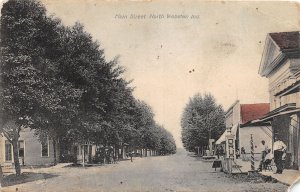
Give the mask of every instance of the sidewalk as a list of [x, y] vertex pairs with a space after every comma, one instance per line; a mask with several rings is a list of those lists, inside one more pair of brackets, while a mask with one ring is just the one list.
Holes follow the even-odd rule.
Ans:
[[287, 185], [291, 185], [297, 181], [299, 182], [300, 180], [300, 172], [299, 170], [285, 169], [284, 170], [282, 174], [274, 174], [274, 171], [265, 171], [261, 172], [261, 174], [266, 176], [270, 176], [275, 179], [282, 183], [283, 183]]
[[[236, 166], [233, 166], [233, 173], [249, 173], [247, 172], [251, 170], [251, 161], [244, 161], [241, 159], [235, 159], [234, 161], [239, 168], [240, 169], [234, 167]], [[256, 171], [259, 167], [259, 161], [255, 161], [255, 169]]]
[[[272, 164], [273, 171], [268, 171], [270, 170], [259, 172], [259, 173], [266, 176], [270, 176], [275, 179], [282, 183], [290, 186], [291, 185], [297, 181], [300, 181], [300, 172], [299, 170], [285, 169], [284, 170], [282, 174], [274, 174], [276, 167], [273, 165]], [[240, 159], [236, 159], [235, 162], [239, 167], [239, 168], [242, 172], [242, 173], [246, 173], [251, 170], [251, 162], [249, 161], [243, 161]], [[257, 170], [259, 166], [259, 161], [255, 161], [255, 170]], [[234, 173], [241, 173], [239, 170], [235, 168], [233, 168]]]

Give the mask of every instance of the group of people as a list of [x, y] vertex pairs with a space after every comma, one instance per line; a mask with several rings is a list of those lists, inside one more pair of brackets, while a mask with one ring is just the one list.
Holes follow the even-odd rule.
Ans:
[[110, 164], [115, 163], [116, 163], [117, 159], [117, 158], [114, 152], [113, 148], [109, 147], [103, 147], [101, 148], [100, 148], [96, 150], [96, 154], [93, 161], [94, 161], [94, 163]]
[[[286, 155], [286, 151], [287, 147], [284, 143], [284, 142], [280, 140], [276, 135], [274, 139], [275, 140], [273, 146], [273, 153], [269, 147], [263, 139], [261, 142], [260, 150], [261, 152], [261, 158], [259, 166], [258, 171], [262, 171], [264, 168], [266, 171], [268, 164], [269, 166], [273, 159], [277, 169], [276, 170], [275, 174], [280, 174], [283, 172], [284, 166], [284, 162]], [[242, 160], [246, 160], [246, 152], [244, 147], [241, 147], [241, 150], [236, 149], [235, 153], [237, 160], [241, 155]], [[219, 156], [225, 155], [225, 152], [222, 146], [217, 146], [216, 151], [216, 155], [219, 160]]]
[[275, 174], [281, 174], [283, 170], [284, 158], [285, 160], [287, 146], [285, 145], [283, 141], [281, 141], [276, 135], [275, 137], [275, 141], [273, 145], [273, 149], [274, 153], [272, 155], [271, 150], [264, 140], [261, 141], [261, 159], [258, 171], [262, 171], [263, 168], [266, 169], [266, 166], [271, 163], [272, 159], [274, 159], [274, 162], [276, 166], [276, 170]]

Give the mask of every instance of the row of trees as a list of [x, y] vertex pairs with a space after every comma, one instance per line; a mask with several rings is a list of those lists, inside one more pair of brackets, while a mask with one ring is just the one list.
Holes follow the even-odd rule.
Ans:
[[61, 21], [53, 16], [47, 16], [45, 7], [39, 2], [34, 0], [10, 0], [3, 4], [1, 15], [1, 97], [1, 119], [0, 132], [12, 143], [16, 172], [17, 176], [21, 173], [18, 158], [18, 139], [22, 127], [29, 127], [33, 129], [40, 135], [47, 135], [53, 139], [54, 149], [58, 140], [64, 140], [81, 142], [88, 141], [95, 144], [112, 145], [118, 145], [121, 141], [137, 147], [153, 149], [167, 153], [174, 153], [176, 149], [175, 143], [171, 134], [153, 120], [154, 113], [147, 104], [134, 98], [132, 93], [134, 89], [129, 85], [131, 81], [126, 81], [122, 76], [125, 71], [123, 67], [118, 64], [118, 59], [107, 61], [104, 55], [104, 50], [100, 47], [98, 42], [93, 40], [91, 35], [84, 30], [84, 25], [77, 23], [71, 27], [63, 25]]
[[225, 117], [224, 112], [222, 106], [217, 104], [214, 97], [210, 94], [205, 94], [202, 96], [201, 94], [197, 94], [190, 98], [189, 102], [184, 109], [181, 120], [182, 134], [182, 139], [183, 145], [186, 150], [191, 151], [198, 152], [198, 148], [206, 149], [208, 145], [209, 139], [213, 139], [217, 140], [220, 136], [225, 130]]

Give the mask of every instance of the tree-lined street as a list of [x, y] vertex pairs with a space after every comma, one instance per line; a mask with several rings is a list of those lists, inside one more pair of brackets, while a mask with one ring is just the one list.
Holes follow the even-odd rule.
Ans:
[[[72, 26], [65, 26], [59, 18], [47, 15], [46, 7], [40, 2], [33, 0], [9, 0], [3, 4], [1, 11], [1, 24], [0, 105], [0, 132], [12, 146], [14, 164], [17, 176], [21, 174], [21, 169], [19, 159], [19, 145], [20, 133], [25, 128], [33, 129], [41, 142], [52, 140], [54, 150], [58, 147], [66, 149], [59, 154], [68, 155], [73, 153], [73, 157], [62, 161], [73, 161], [77, 163], [77, 155], [70, 151], [76, 146], [88, 143], [98, 147], [109, 147], [117, 151], [122, 148], [124, 144], [128, 144], [128, 150], [145, 149], [155, 150], [159, 154], [168, 154], [176, 152], [175, 140], [169, 131], [155, 121], [153, 109], [146, 103], [133, 96], [133, 88], [128, 80], [124, 78], [125, 68], [119, 64], [117, 57], [107, 62], [103, 49], [97, 41], [84, 29], [84, 25], [77, 22]], [[92, 153], [89, 149], [89, 162], [92, 163]], [[54, 152], [54, 160], [53, 164], [56, 164], [56, 152]]]
[[[118, 6], [124, 2], [78, 0], [75, 7], [66, 1], [28, 0], [5, 0], [1, 8], [0, 37], [0, 190], [4, 192], [51, 191], [75, 192], [79, 191], [128, 192], [169, 191], [222, 192], [256, 191], [276, 192], [286, 191], [288, 184], [281, 180], [262, 173], [272, 171], [272, 157], [277, 167], [275, 173], [282, 173], [280, 166], [299, 170], [299, 117], [299, 103], [300, 57], [298, 44], [299, 32], [268, 33], [274, 31], [288, 30], [274, 28], [278, 23], [267, 24], [261, 11], [269, 9], [267, 5], [249, 4], [217, 2], [171, 3], [166, 14], [159, 1], [152, 1], [142, 4], [131, 2], [132, 6]], [[262, 53], [263, 45], [271, 51], [264, 50], [259, 72], [261, 76], [280, 78], [270, 82], [270, 103], [257, 103], [267, 95], [258, 92], [264, 90], [251, 71], [254, 63], [259, 63], [257, 55]], [[287, 81], [280, 79], [288, 73], [273, 75], [286, 60], [290, 71]], [[276, 64], [268, 63], [279, 46], [283, 56]], [[270, 123], [276, 116], [291, 114], [282, 124]], [[276, 147], [275, 139], [280, 133], [288, 146]], [[288, 9], [278, 4], [282, 21], [290, 20], [284, 17]], [[251, 99], [251, 104], [240, 104], [238, 90], [243, 98]], [[278, 92], [277, 85], [279, 81], [286, 87]], [[260, 170], [256, 172], [254, 163], [260, 161]], [[233, 97], [238, 100], [226, 110]], [[249, 23], [239, 18], [254, 18]], [[277, 41], [278, 46], [268, 45]], [[250, 81], [255, 87], [247, 86]], [[245, 165], [252, 165], [249, 171]], [[266, 33], [268, 38], [263, 43]], [[280, 101], [279, 109], [276, 101]]]
[[245, 177], [239, 178], [225, 174], [219, 170], [215, 171], [211, 167], [211, 162], [204, 162], [194, 157], [188, 156], [187, 152], [181, 149], [175, 155], [167, 156], [140, 158], [135, 158], [133, 162], [127, 161], [123, 161], [118, 164], [96, 167], [89, 167], [85, 168], [73, 167], [56, 168], [56, 167], [40, 169], [36, 169], [35, 172], [51, 174], [47, 180], [40, 176], [39, 180], [9, 187], [4, 188], [3, 192], [15, 191], [17, 187], [19, 192], [28, 191], [66, 191], [64, 192], [73, 191], [106, 191], [138, 192], [155, 191], [176, 191], [215, 192], [232, 191], [230, 192], [246, 191], [250, 192], [252, 191], [277, 192], [285, 191], [288, 187], [279, 183], [266, 183], [260, 180], [249, 180]]

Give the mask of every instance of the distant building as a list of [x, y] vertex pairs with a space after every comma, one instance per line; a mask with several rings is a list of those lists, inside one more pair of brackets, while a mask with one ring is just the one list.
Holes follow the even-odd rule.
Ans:
[[261, 145], [261, 141], [264, 140], [267, 146], [270, 148], [272, 147], [272, 129], [270, 124], [261, 122], [259, 123], [253, 123], [253, 120], [257, 119], [262, 117], [270, 111], [270, 107], [269, 103], [261, 103], [257, 104], [241, 104], [241, 120], [239, 128], [239, 138], [238, 136], [239, 144], [239, 148], [244, 147], [246, 153], [250, 153], [251, 149], [250, 142], [251, 133], [253, 135], [254, 151], [256, 153], [261, 153], [262, 150]]
[[259, 70], [260, 75], [269, 79], [269, 85], [270, 105], [271, 111], [264, 117], [260, 119], [260, 122], [271, 122], [272, 126], [273, 135], [277, 135], [287, 146], [287, 155], [286, 164], [287, 168], [299, 169], [300, 165], [300, 138], [299, 124], [300, 114], [300, 35], [298, 31], [293, 32], [287, 32], [271, 33], [266, 36], [265, 46]]
[[[54, 163], [54, 153], [52, 140], [48, 139], [50, 138], [40, 139], [36, 134], [35, 136], [34, 131], [29, 128], [25, 128], [20, 131], [19, 144], [19, 152], [18, 150], [20, 165], [49, 165]], [[6, 138], [2, 135], [0, 135], [0, 164], [3, 166], [7, 166], [12, 165], [14, 161], [13, 156], [13, 147]], [[58, 150], [56, 150], [57, 154], [56, 157], [58, 161], [59, 156]]]
[[250, 126], [251, 121], [262, 117], [269, 112], [270, 108], [269, 103], [247, 104], [240, 104], [239, 100], [235, 101], [225, 113], [225, 121], [226, 129], [223, 135], [217, 140], [216, 144], [220, 144], [225, 143], [225, 138], [226, 132], [230, 132], [234, 135], [234, 139], [235, 143], [234, 148], [235, 151], [241, 151], [241, 147], [244, 147], [246, 153], [250, 154], [250, 139], [252, 133], [253, 139], [255, 147], [255, 151], [257, 158], [258, 158], [261, 151], [259, 147], [263, 139], [267, 144], [271, 145], [272, 141], [272, 132], [270, 124], [261, 122], [262, 123], [251, 124]]

